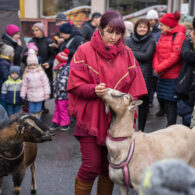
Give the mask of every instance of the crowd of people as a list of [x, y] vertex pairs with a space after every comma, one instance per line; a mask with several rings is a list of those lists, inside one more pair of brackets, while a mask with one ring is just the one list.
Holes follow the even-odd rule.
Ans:
[[[183, 117], [182, 124], [193, 127], [195, 123], [195, 18], [192, 23], [193, 29], [187, 37], [185, 26], [179, 24], [180, 12], [168, 13], [159, 18], [158, 11], [150, 10], [145, 17], [140, 18], [135, 23], [124, 21], [119, 12], [115, 11], [107, 11], [102, 15], [97, 12], [93, 13], [89, 21], [85, 22], [80, 30], [68, 19], [64, 13], [57, 13], [56, 19], [57, 31], [53, 41], [44, 35], [44, 23], [33, 23], [32, 30], [33, 36], [25, 48], [22, 47], [19, 27], [13, 24], [7, 26], [0, 42], [0, 98], [1, 108], [7, 111], [8, 117], [2, 112], [6, 119], [13, 114], [22, 109], [31, 114], [42, 111], [47, 114], [49, 110], [45, 107], [45, 101], [51, 98], [55, 98], [55, 108], [52, 119], [53, 127], [65, 131], [69, 129], [71, 122], [70, 117], [74, 117], [76, 122], [74, 136], [79, 140], [82, 157], [82, 163], [75, 180], [75, 194], [90, 194], [95, 178], [98, 177], [98, 193], [112, 194], [113, 184], [108, 175], [108, 169], [107, 150], [105, 146], [105, 141], [111, 117], [105, 113], [105, 105], [101, 98], [106, 93], [108, 88], [113, 88], [132, 95], [134, 99], [141, 99], [144, 103], [138, 107], [138, 121], [137, 130], [144, 131], [150, 106], [152, 106], [154, 94], [156, 91], [159, 104], [159, 112], [155, 114], [159, 116], [166, 115], [168, 126], [176, 123], [178, 114]], [[177, 91], [181, 82], [185, 82], [184, 90]], [[183, 74], [188, 74], [188, 80], [182, 78]]]

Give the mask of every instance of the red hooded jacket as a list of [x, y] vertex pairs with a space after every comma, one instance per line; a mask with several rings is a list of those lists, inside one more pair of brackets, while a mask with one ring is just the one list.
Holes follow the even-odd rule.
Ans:
[[[174, 79], [178, 77], [181, 67], [182, 63], [181, 50], [183, 42], [184, 41], [186, 37], [184, 33], [185, 33], [185, 27], [182, 25], [178, 24], [175, 28], [170, 31], [167, 32], [166, 35], [162, 34], [161, 35], [158, 42], [154, 56], [153, 61], [153, 67], [155, 71], [160, 77], [160, 78], [167, 79]], [[173, 41], [173, 36], [175, 36], [174, 40]]]

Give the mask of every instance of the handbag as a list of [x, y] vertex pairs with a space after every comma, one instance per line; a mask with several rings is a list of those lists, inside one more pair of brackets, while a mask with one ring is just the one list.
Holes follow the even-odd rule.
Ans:
[[192, 82], [192, 70], [193, 70], [192, 66], [186, 63], [184, 63], [181, 69], [178, 77], [177, 80], [175, 88], [176, 93], [180, 95], [184, 95], [188, 96], [189, 92], [191, 88]]

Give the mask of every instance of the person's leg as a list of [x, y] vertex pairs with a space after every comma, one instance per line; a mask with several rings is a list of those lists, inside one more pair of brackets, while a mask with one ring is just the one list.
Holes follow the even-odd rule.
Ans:
[[79, 170], [77, 174], [75, 185], [75, 195], [90, 195], [91, 190], [93, 185], [93, 183], [96, 177], [100, 174], [101, 170], [101, 148], [96, 142], [96, 137], [90, 137], [92, 136], [88, 137], [79, 137], [80, 147], [81, 152], [82, 156], [82, 163]]
[[29, 113], [30, 115], [36, 112], [35, 109], [35, 102], [29, 102]]
[[108, 152], [106, 147], [102, 146], [101, 148], [102, 158], [101, 168], [101, 172], [98, 176], [97, 191], [97, 195], [111, 195], [112, 193], [114, 184], [109, 177], [108, 171], [108, 167], [109, 163], [107, 158]]
[[14, 109], [14, 113], [16, 113], [20, 111], [21, 106], [17, 104], [16, 103], [13, 107]]
[[167, 116], [167, 126], [169, 126], [175, 124], [176, 124], [177, 118], [177, 102], [170, 101], [166, 100], [164, 100], [164, 105], [163, 103]]
[[59, 104], [60, 116], [59, 114], [60, 118], [60, 126], [69, 126], [70, 124], [70, 119], [68, 115], [68, 101], [66, 100], [59, 100]]
[[9, 118], [13, 113], [13, 106], [10, 104], [6, 104], [7, 112]]
[[57, 125], [60, 125], [60, 121], [59, 118], [60, 120], [60, 115], [59, 111], [60, 111], [59, 105], [59, 101], [57, 98], [55, 101], [55, 108], [53, 117], [52, 122]]
[[144, 131], [147, 117], [147, 115], [149, 108], [149, 97], [147, 96], [145, 96], [140, 99], [144, 102], [138, 107], [138, 130]]

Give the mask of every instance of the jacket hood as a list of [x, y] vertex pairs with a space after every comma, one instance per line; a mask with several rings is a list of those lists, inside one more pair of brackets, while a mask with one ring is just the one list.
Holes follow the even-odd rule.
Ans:
[[186, 31], [186, 27], [180, 24], [177, 24], [173, 29], [167, 32], [167, 34], [172, 34], [180, 32], [183, 32], [185, 35]]

